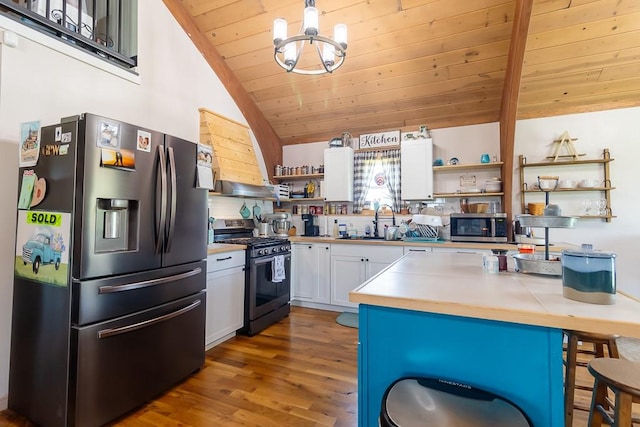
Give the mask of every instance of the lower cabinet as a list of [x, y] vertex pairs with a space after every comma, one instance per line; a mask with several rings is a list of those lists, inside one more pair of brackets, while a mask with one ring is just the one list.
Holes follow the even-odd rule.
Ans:
[[207, 297], [205, 335], [205, 348], [210, 348], [227, 338], [232, 337], [238, 329], [242, 328], [244, 324], [245, 267], [245, 250], [236, 251], [209, 255], [207, 261]]
[[349, 293], [358, 286], [381, 271], [403, 255], [403, 248], [399, 246], [389, 246], [385, 247], [370, 245], [348, 245], [334, 244], [331, 248], [331, 304], [348, 307], [357, 307], [358, 303], [349, 302]]
[[292, 287], [291, 294], [292, 300], [329, 304], [330, 300], [330, 262], [331, 244], [326, 244], [294, 243], [292, 246]]

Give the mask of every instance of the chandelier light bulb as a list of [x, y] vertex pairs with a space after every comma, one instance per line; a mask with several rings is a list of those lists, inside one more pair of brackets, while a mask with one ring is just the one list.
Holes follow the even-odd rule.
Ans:
[[329, 66], [333, 66], [335, 62], [335, 52], [334, 48], [330, 45], [328, 44], [324, 44], [322, 52], [322, 60], [325, 65]]
[[315, 7], [309, 6], [304, 8], [304, 33], [307, 35], [318, 35], [318, 25], [319, 27], [318, 11]]
[[277, 18], [279, 19], [274, 20], [273, 29], [273, 41], [276, 46], [279, 43], [283, 40], [287, 38], [287, 21], [281, 18]]
[[347, 26], [344, 24], [337, 24], [334, 28], [334, 40], [338, 43], [344, 48], [346, 49], [347, 45]]
[[284, 52], [285, 64], [290, 67], [295, 64], [296, 60], [296, 44], [293, 42], [286, 44], [285, 47]]

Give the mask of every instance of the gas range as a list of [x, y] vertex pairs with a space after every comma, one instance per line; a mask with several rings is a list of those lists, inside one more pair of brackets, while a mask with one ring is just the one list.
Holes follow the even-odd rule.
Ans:
[[253, 220], [245, 219], [222, 219], [215, 222], [215, 235], [214, 240], [216, 243], [235, 244], [241, 244], [247, 246], [247, 258], [253, 258], [278, 255], [289, 253], [291, 249], [291, 245], [287, 238], [273, 237], [253, 237], [254, 225]]

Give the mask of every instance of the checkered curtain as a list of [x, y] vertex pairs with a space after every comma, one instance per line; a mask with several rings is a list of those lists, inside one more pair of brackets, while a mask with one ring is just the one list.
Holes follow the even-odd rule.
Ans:
[[354, 202], [353, 213], [361, 213], [363, 208], [372, 176], [374, 167], [374, 162], [377, 156], [377, 152], [373, 151], [366, 151], [362, 152], [356, 152], [354, 156]]
[[401, 207], [400, 174], [401, 167], [400, 156], [400, 149], [389, 149], [381, 152], [380, 155], [382, 165], [385, 176], [386, 185], [393, 199], [393, 211], [398, 213]]

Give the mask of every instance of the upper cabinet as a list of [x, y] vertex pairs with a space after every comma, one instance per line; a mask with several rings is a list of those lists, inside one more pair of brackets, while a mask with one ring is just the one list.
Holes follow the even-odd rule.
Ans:
[[433, 172], [432, 168], [433, 158], [433, 144], [431, 138], [401, 140], [400, 152], [401, 156], [401, 195], [403, 200], [428, 200], [433, 199]]
[[[536, 194], [554, 192], [553, 203], [561, 206], [576, 202], [580, 203], [580, 218], [597, 218], [604, 219], [608, 222], [615, 217], [612, 212], [610, 192], [616, 188], [612, 186], [610, 174], [610, 164], [613, 160], [610, 155], [609, 149], [604, 149], [601, 158], [534, 162], [528, 162], [526, 156], [519, 155], [520, 183], [520, 195], [521, 209], [523, 213], [527, 212], [527, 202], [532, 201]], [[578, 196], [580, 200], [572, 200]]]
[[335, 148], [328, 148], [324, 150], [324, 196], [326, 201], [340, 201], [353, 202], [354, 162], [354, 150], [350, 147], [337, 147]]

